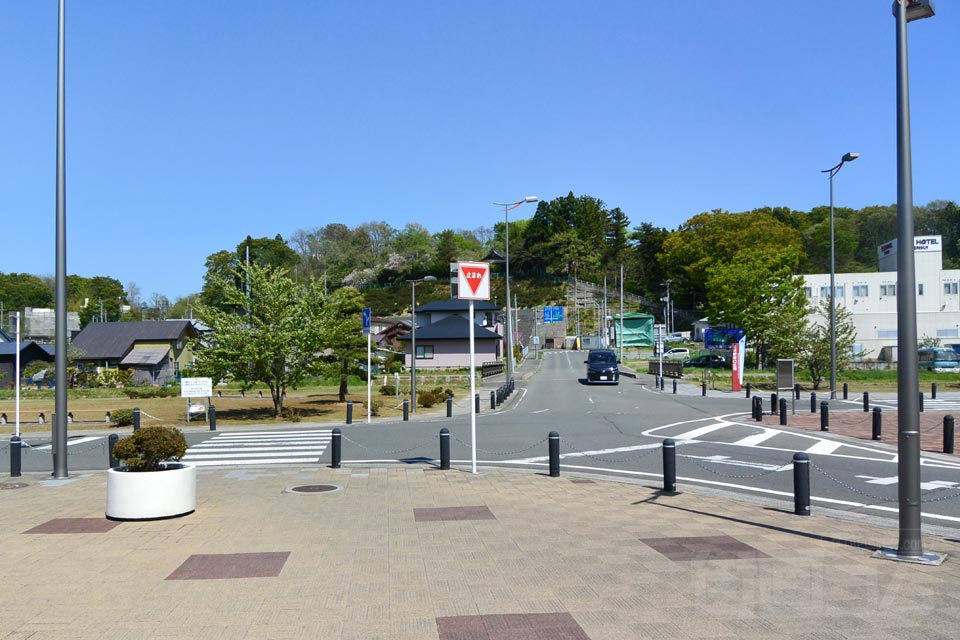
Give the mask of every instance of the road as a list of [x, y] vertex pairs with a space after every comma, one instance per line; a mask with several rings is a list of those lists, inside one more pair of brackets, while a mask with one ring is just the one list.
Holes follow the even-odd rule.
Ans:
[[[703, 398], [699, 387], [683, 384], [679, 394], [656, 391], [652, 376], [622, 377], [620, 385], [586, 385], [583, 380], [585, 351], [547, 351], [539, 362], [529, 361], [520, 369], [529, 378], [518, 383], [516, 392], [498, 411], [489, 410], [489, 394], [482, 394], [482, 409], [477, 419], [477, 456], [480, 467], [492, 464], [547, 469], [547, 434], [556, 430], [561, 436], [562, 471], [627, 477], [651, 486], [661, 486], [661, 442], [668, 437], [677, 441], [678, 488], [729, 493], [792, 510], [793, 490], [792, 455], [800, 450], [810, 455], [813, 506], [869, 517], [897, 518], [897, 451], [886, 445], [818, 432], [756, 424], [750, 420], [750, 401], [741, 395], [713, 393]], [[471, 458], [470, 421], [462, 402], [454, 418], [420, 416], [409, 422], [339, 425], [343, 431], [343, 461], [358, 464], [404, 460], [412, 463], [433, 461], [439, 456], [438, 433], [443, 426], [450, 430], [453, 464], [469, 471]], [[329, 425], [187, 433], [191, 448], [186, 459], [200, 465], [312, 464], [329, 462]], [[960, 535], [960, 458], [924, 453], [922, 461], [922, 511], [925, 530], [953, 536]], [[72, 439], [70, 471], [104, 467], [106, 444], [102, 436]], [[49, 452], [43, 462], [49, 470]]]

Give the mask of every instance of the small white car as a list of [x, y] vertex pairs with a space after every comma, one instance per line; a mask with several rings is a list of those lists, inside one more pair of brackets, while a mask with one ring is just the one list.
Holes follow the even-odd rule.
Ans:
[[663, 359], [676, 360], [685, 360], [690, 358], [690, 350], [687, 348], [682, 348], [678, 347], [676, 348], [672, 348], [664, 352]]

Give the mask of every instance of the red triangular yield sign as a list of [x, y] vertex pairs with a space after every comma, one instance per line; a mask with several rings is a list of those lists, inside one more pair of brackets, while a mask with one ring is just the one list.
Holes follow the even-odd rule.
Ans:
[[476, 295], [480, 285], [483, 280], [485, 273], [484, 271], [476, 268], [468, 268], [470, 267], [464, 269], [464, 276], [473, 294]]

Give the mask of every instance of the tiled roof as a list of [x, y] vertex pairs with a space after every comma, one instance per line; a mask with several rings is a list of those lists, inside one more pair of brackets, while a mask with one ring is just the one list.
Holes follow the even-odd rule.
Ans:
[[[425, 312], [446, 311], [465, 311], [469, 309], [469, 300], [463, 300], [456, 298], [451, 298], [447, 300], [431, 302], [417, 308], [417, 313]], [[488, 301], [474, 301], [474, 307], [475, 311], [498, 311], [502, 308]]]
[[84, 353], [79, 359], [114, 360], [122, 358], [137, 341], [177, 341], [185, 335], [193, 336], [197, 334], [189, 320], [178, 321], [122, 322], [94, 323], [88, 324], [74, 339], [72, 344]]
[[[450, 316], [438, 322], [417, 329], [417, 340], [462, 340], [469, 339], [469, 320], [459, 316]], [[474, 340], [501, 340], [501, 336], [477, 324], [474, 328]], [[398, 340], [405, 341], [412, 339], [412, 332], [398, 338]]]

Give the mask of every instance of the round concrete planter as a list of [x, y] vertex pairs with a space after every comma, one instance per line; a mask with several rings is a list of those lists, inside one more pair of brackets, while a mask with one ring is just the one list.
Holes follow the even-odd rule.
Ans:
[[196, 506], [196, 468], [192, 465], [180, 463], [169, 463], [163, 471], [137, 472], [114, 469], [108, 469], [106, 517], [115, 520], [146, 520], [168, 518], [186, 515], [193, 512]]

